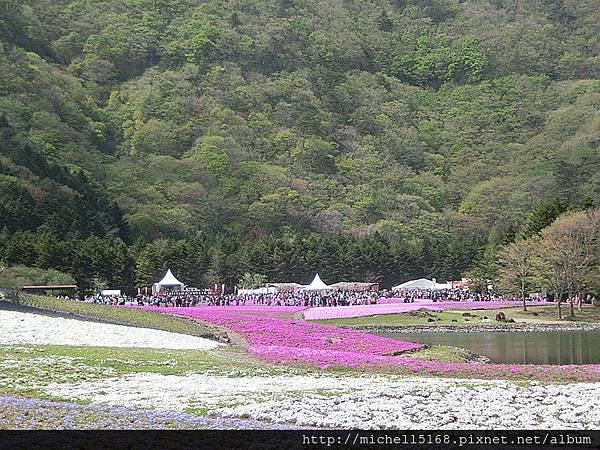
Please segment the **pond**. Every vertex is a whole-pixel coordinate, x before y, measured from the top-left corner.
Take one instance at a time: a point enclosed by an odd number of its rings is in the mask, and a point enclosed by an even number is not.
[[[378,335],[432,345],[442,345],[466,348],[476,353],[488,357],[494,363],[545,364],[559,365],[578,364],[591,364],[600,363],[600,331],[569,331],[551,332],[507,332],[449,333],[440,332],[426,333],[378,333]]]

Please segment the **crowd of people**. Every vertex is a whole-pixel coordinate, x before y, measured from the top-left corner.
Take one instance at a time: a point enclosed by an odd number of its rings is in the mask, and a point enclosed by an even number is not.
[[[413,302],[416,300],[429,300],[434,302],[453,301],[461,301],[465,302],[476,301],[494,301],[499,299],[499,296],[490,291],[486,292],[478,292],[462,289],[443,289],[441,290],[411,290],[404,293],[399,297],[404,298],[406,302]]]
[[[117,305],[162,306],[187,307],[198,306],[242,306],[255,305],[278,306],[320,307],[364,305],[380,303],[387,303],[391,301],[409,303],[417,301],[431,301],[435,302],[456,301],[468,302],[473,301],[494,301],[498,299],[493,293],[479,293],[456,289],[448,290],[411,290],[403,292],[383,290],[355,291],[330,290],[320,291],[304,291],[269,293],[212,295],[208,293],[193,293],[182,291],[165,291],[149,294],[140,293],[136,296],[120,296],[104,297],[98,294],[85,300],[89,302]]]
[[[140,294],[134,297],[126,296],[113,296],[105,297],[98,295],[88,298],[88,302],[116,305],[162,306],[188,307],[195,306],[234,306],[253,305],[276,306],[301,306],[306,307],[329,306],[342,306],[374,304],[382,297],[388,297],[391,293],[387,291],[367,291],[357,292],[333,291],[292,292],[249,294],[229,294],[219,295],[188,293],[177,291],[166,291],[150,294]]]
[[[322,307],[365,305],[381,303],[445,302],[464,302],[509,300],[520,301],[520,299],[500,296],[492,292],[477,292],[461,289],[451,289],[435,290],[415,289],[417,290],[397,291],[386,290],[374,291],[349,291],[335,290],[325,291],[264,293],[254,294],[232,294],[214,295],[210,293],[193,293],[182,291],[166,291],[150,294],[141,293],[136,296],[123,295],[115,296],[104,296],[97,294],[84,298],[86,302],[110,305],[162,306],[181,307],[206,306],[277,306]],[[587,304],[593,303],[596,299],[588,293],[583,302]],[[75,300],[82,300],[77,296],[64,296],[60,298]],[[547,300],[547,298],[536,297],[529,300]],[[572,300],[577,303],[578,299],[576,295]]]

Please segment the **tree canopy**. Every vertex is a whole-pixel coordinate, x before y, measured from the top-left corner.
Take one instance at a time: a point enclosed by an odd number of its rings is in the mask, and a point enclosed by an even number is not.
[[[307,276],[316,269],[326,278],[356,278],[390,285],[418,276],[457,278],[470,269],[485,266],[491,252],[513,238],[533,236],[564,211],[598,206],[600,195],[600,57],[600,10],[597,1],[421,0],[360,1],[274,0],[239,1],[219,0],[0,0],[0,261],[66,271],[88,287],[96,277],[128,289],[148,284],[168,266],[178,267],[189,282],[226,281],[230,288],[245,272],[260,273],[278,282]]]

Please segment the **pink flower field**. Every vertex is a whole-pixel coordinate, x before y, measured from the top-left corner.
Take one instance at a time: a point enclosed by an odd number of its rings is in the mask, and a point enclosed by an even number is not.
[[[383,355],[418,349],[424,344],[402,341],[339,328],[331,326],[316,324],[275,316],[274,314],[299,312],[303,308],[291,307],[252,306],[248,307],[192,307],[188,308],[166,307],[144,307],[143,309],[187,316],[224,326],[240,334],[248,341],[250,353],[265,357],[270,350],[278,354],[282,351],[293,353],[298,349],[317,351],[350,352],[354,354]]]
[[[349,318],[389,314],[404,313],[424,308],[433,311],[458,310],[486,310],[513,307],[518,307],[523,304],[517,301],[475,302],[442,302],[422,301],[424,302],[404,303],[393,303],[369,305],[364,305],[333,307],[318,307],[309,309],[304,312],[305,319],[310,320],[321,320]],[[528,302],[528,306],[556,305],[552,303],[537,301],[535,302]],[[393,299],[385,299],[389,301]]]
[[[422,348],[422,344],[382,337],[327,325],[322,325],[284,317],[302,310],[296,307],[243,306],[237,307],[147,307],[142,309],[190,317],[220,325],[240,334],[247,340],[249,353],[266,361],[278,364],[308,364],[323,369],[336,367],[393,369],[393,372],[492,378],[507,378],[572,381],[600,381],[600,365],[543,366],[467,363],[451,363],[413,359],[401,353]],[[485,302],[488,310],[506,306],[506,302]],[[434,303],[441,311],[447,304]],[[467,304],[461,303],[457,309],[464,309]],[[409,307],[414,304],[402,304]]]

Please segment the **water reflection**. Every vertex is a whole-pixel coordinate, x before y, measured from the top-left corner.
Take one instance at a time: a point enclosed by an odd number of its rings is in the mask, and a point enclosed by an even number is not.
[[[500,363],[545,364],[581,364],[600,363],[600,332],[594,331],[573,331],[571,332],[497,332],[475,333],[379,333],[383,336],[434,345],[446,345],[467,348],[474,352],[489,357],[491,362]]]

